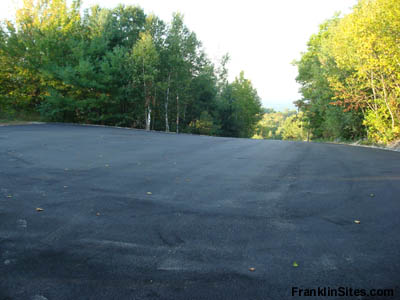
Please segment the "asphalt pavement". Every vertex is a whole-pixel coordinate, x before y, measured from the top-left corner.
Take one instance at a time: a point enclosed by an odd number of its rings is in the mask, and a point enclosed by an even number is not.
[[[111,299],[277,299],[308,299],[304,295],[314,289],[325,288],[325,295],[320,291],[313,299],[400,299],[400,153],[382,150],[331,144],[226,138],[77,125],[38,124],[0,127],[0,299],[32,300]],[[361,295],[353,296],[356,289],[365,289],[365,293],[372,293],[371,289],[389,289],[395,294],[390,297]]]

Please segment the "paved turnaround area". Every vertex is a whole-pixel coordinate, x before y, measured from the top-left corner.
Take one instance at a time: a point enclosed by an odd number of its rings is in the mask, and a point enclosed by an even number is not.
[[[400,299],[400,153],[375,149],[329,144],[241,139],[171,134],[112,128],[71,125],[42,124],[0,127],[0,299],[66,300],[79,299],[305,299],[291,296],[293,288],[310,289],[315,288],[394,289],[395,297],[346,297],[311,297],[315,299]]]

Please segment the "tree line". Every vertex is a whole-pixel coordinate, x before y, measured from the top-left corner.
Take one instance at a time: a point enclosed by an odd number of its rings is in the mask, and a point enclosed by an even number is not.
[[[113,125],[147,129],[238,137],[251,137],[262,114],[261,103],[256,90],[242,72],[233,82],[229,82],[227,66],[230,56],[225,55],[217,67],[208,58],[196,34],[187,27],[181,14],[175,13],[168,24],[153,14],[146,15],[141,7],[120,5],[112,10],[95,5],[81,13],[81,1],[75,0],[69,6],[66,0],[25,0],[23,7],[17,10],[15,20],[3,22],[0,29],[0,114],[12,116],[22,112],[40,114],[42,119],[50,121]]]
[[[285,140],[293,140],[304,141],[309,139],[309,131],[307,126],[306,119],[303,112],[298,112],[295,110],[286,110],[282,112],[276,111],[274,109],[266,108],[263,115],[262,119],[258,123],[255,130],[254,139],[262,139]]]
[[[311,36],[307,50],[302,56],[300,60],[295,62],[298,68],[298,75],[297,80],[301,85],[302,99],[296,102],[297,107],[304,113],[306,124],[314,138],[337,139],[355,139],[364,138],[377,143],[387,143],[400,138],[400,0],[359,0],[358,4],[352,8],[352,12],[344,16],[336,15],[321,25],[318,33]]]

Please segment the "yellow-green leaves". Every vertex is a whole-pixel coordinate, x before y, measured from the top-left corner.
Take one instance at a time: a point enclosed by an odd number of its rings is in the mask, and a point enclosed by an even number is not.
[[[387,143],[400,137],[400,78],[399,74],[400,46],[400,0],[360,0],[351,13],[341,17],[336,16],[321,25],[319,33],[311,37],[308,46],[308,50],[297,64],[299,71],[298,81],[302,86],[301,91],[304,99],[298,101],[298,107],[305,111],[313,132],[318,138],[346,138],[363,137],[367,132],[369,140],[380,143]]]
[[[366,111],[364,123],[369,129],[369,138],[377,142],[387,142],[400,137],[400,121],[399,117],[400,109],[399,103],[400,95],[399,85],[400,81],[395,75],[398,69],[400,54],[399,42],[400,26],[400,2],[396,0],[379,0],[369,1],[363,0],[354,8],[353,12],[343,17],[335,26],[330,29],[331,35],[324,43],[325,51],[334,58],[337,67],[347,72],[346,77],[329,77],[330,85],[336,93],[336,99],[346,106],[352,109],[361,108]]]

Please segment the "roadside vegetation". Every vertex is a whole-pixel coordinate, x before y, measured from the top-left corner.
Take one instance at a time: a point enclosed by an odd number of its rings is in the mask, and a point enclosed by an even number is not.
[[[219,65],[215,66],[207,57],[195,33],[185,25],[183,16],[177,12],[168,23],[153,15],[146,15],[140,7],[119,5],[114,10],[95,6],[81,13],[81,1],[51,0],[25,0],[23,7],[16,11],[16,18],[2,23],[0,31],[0,120],[30,119],[48,121],[114,125],[138,128],[237,137],[251,137],[261,116],[261,103],[256,91],[242,71],[232,83],[228,81],[228,55],[223,56]]]
[[[295,102],[298,111],[278,112],[263,108],[256,90],[242,72],[232,82],[228,81],[228,54],[222,57],[218,65],[214,65],[208,58],[194,32],[185,25],[183,16],[177,12],[168,23],[154,15],[146,15],[140,7],[120,5],[112,9],[94,6],[81,13],[81,1],[53,0],[24,0],[24,6],[17,10],[15,20],[4,21],[0,28],[0,122],[20,120],[68,122],[124,126],[149,130],[159,130],[221,136],[273,139],[354,142],[385,145],[394,143],[400,139],[400,0],[360,0],[350,13],[344,16],[337,14],[322,24],[318,33],[310,37],[307,50],[295,64],[298,69],[297,81],[300,85],[301,99]]]
[[[308,45],[307,51],[303,53],[300,60],[294,62],[298,69],[297,81],[301,86],[302,99],[296,101],[297,111],[277,112],[271,109],[265,109],[263,117],[256,126],[254,138],[262,139],[307,140],[318,142],[335,142],[361,145],[384,146],[399,149],[400,138],[400,0],[360,0],[351,13],[344,16],[337,14],[322,24],[318,33],[311,36]]]
[[[399,0],[360,0],[350,13],[344,16],[336,15],[320,26],[319,32],[311,37],[308,43],[308,49],[296,63],[299,73],[297,80],[301,85],[302,99],[296,102],[297,107],[303,115],[303,119],[309,129],[313,140],[339,140],[344,141],[365,140],[370,143],[383,144],[388,144],[400,139],[400,4]]]

